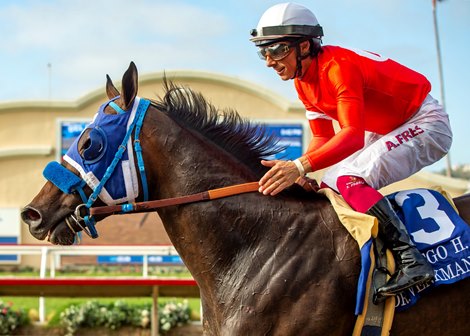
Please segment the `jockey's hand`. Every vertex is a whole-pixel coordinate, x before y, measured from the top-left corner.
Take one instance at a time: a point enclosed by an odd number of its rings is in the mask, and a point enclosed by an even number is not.
[[[263,160],[261,162],[264,166],[272,168],[259,180],[259,191],[265,195],[271,195],[273,196],[295,183],[295,182],[299,177],[299,172],[294,162],[290,161],[274,160],[271,161]]]

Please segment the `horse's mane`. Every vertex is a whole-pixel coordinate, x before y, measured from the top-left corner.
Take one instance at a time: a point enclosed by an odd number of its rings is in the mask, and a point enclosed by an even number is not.
[[[258,176],[260,177],[266,172],[266,168],[260,164],[260,160],[283,150],[278,144],[278,140],[272,135],[268,135],[265,128],[261,125],[253,123],[243,118],[234,109],[219,110],[210,103],[206,99],[201,93],[197,93],[186,87],[179,86],[164,78],[164,84],[165,94],[161,101],[151,101],[154,106],[172,118],[175,122],[200,134],[242,162]]]

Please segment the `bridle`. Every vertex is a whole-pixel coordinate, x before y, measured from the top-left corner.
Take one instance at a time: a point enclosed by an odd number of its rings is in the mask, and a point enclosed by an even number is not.
[[[95,226],[94,216],[125,214],[146,212],[169,206],[173,206],[200,202],[218,199],[241,194],[258,191],[259,187],[259,182],[250,182],[205,191],[198,193],[177,197],[158,200],[147,201],[117,205],[90,207],[83,203],[78,205],[75,210],[73,215],[67,217],[65,221],[69,229],[76,235],[79,231],[75,230],[70,221],[71,220],[85,232],[90,238],[97,238],[98,236]],[[91,221],[93,221],[93,228],[90,230]],[[92,232],[96,232],[95,236]],[[67,170],[75,176],[76,175]]]
[[[85,180],[75,174],[64,166],[55,161],[50,162],[44,170],[43,174],[45,178],[56,186],[63,192],[67,194],[78,194],[84,202],[77,206],[73,214],[65,218],[66,226],[76,235],[82,230],[90,237],[94,239],[98,237],[95,216],[144,212],[150,211],[162,207],[186,204],[216,199],[244,193],[257,191],[259,187],[258,182],[245,183],[184,196],[159,200],[148,201],[149,195],[141,144],[139,138],[141,128],[147,110],[150,105],[150,100],[140,99],[136,112],[136,115],[115,155],[113,160],[106,170],[104,176],[88,198],[84,190],[87,184]],[[92,207],[122,157],[127,143],[133,132],[133,144],[140,176],[144,202],[133,203],[129,202],[124,204]],[[108,104],[119,113],[125,113],[114,102]],[[76,230],[73,224],[77,225],[81,230]]]
[[[248,182],[250,183],[239,184],[226,187],[209,190],[194,194],[171,198],[133,203],[129,203],[118,205],[90,207],[83,203],[77,206],[73,215],[67,217],[65,221],[68,227],[74,234],[78,233],[70,222],[72,219],[86,234],[92,238],[97,238],[99,235],[93,235],[91,230],[89,230],[89,220],[94,218],[93,216],[124,214],[145,212],[155,210],[163,207],[187,204],[218,199],[240,194],[258,191],[259,187],[259,182]],[[86,216],[81,215],[85,210]],[[86,225],[81,224],[86,222]]]

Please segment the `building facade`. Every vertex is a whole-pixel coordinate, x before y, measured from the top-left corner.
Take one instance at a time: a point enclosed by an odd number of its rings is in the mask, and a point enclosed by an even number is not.
[[[105,84],[102,89],[96,90],[74,101],[24,101],[0,103],[0,242],[15,242],[14,236],[17,235],[16,243],[29,244],[45,244],[34,239],[29,233],[27,226],[20,221],[19,212],[38,192],[45,182],[41,172],[49,161],[60,160],[62,134],[60,130],[62,121],[89,121],[102,103],[106,101]],[[235,109],[245,118],[268,123],[293,123],[302,127],[304,149],[310,137],[303,107],[299,102],[292,102],[264,88],[237,78],[212,73],[192,71],[168,71],[144,75],[139,78],[139,96],[154,99],[163,95],[163,85],[164,77],[178,84],[203,93],[207,100],[219,109]],[[100,238],[96,240],[84,239],[83,244],[166,244],[170,242],[157,215],[153,213],[132,215],[112,216],[98,224]],[[396,190],[440,185],[453,196],[461,195],[467,188],[467,182],[425,172],[421,172],[409,178],[386,188],[384,192],[388,193]],[[21,257],[21,264],[37,264],[37,257],[25,257]],[[322,172],[316,172],[313,177],[319,178]]]

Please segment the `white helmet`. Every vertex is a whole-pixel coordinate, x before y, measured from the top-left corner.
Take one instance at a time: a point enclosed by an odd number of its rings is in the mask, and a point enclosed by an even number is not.
[[[252,29],[250,33],[253,38],[249,39],[257,45],[261,45],[273,40],[280,40],[291,37],[296,38],[321,38],[323,35],[323,30],[315,16],[310,10],[303,6],[295,3],[282,3],[273,6],[266,10],[260,19],[256,29]]]

